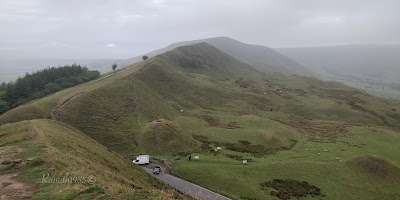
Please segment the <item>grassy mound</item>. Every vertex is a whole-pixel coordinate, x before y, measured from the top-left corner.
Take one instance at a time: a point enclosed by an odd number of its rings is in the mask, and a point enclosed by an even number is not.
[[[357,157],[348,161],[347,161],[349,165],[354,166],[360,169],[361,169],[362,172],[374,175],[376,177],[383,179],[392,179],[398,177],[400,177],[400,168],[394,165],[384,158],[374,155],[367,155],[365,156]]]
[[[137,140],[139,147],[143,153],[162,154],[174,153],[179,152],[183,152],[195,149],[198,145],[196,140],[188,133],[178,127],[174,124],[167,120],[160,119],[151,122],[146,125],[140,133]]]
[[[76,129],[58,122],[47,120],[32,120],[11,124],[7,124],[0,127],[0,136],[2,139],[0,143],[0,150],[10,149],[6,147],[14,147],[22,150],[18,153],[17,151],[13,151],[12,159],[20,163],[2,169],[0,175],[18,172],[19,176],[15,177],[20,181],[30,183],[37,185],[37,190],[31,198],[38,199],[82,199],[105,198],[128,199],[136,198],[161,199],[168,198],[166,199],[185,198],[172,191],[135,165],[95,141]],[[75,177],[80,177],[87,181],[78,182],[71,179]],[[67,182],[70,178],[72,182],[54,183],[56,181],[62,181],[64,177]],[[96,177],[90,179],[92,183],[89,183],[89,177]],[[1,153],[7,153],[7,150]]]

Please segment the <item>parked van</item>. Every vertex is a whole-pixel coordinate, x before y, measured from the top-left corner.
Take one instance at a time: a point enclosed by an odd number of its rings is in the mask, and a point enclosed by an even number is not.
[[[140,165],[144,165],[144,164],[146,165],[150,163],[149,160],[150,156],[148,155],[140,155],[138,156],[137,156],[136,160],[133,160],[133,163]]]

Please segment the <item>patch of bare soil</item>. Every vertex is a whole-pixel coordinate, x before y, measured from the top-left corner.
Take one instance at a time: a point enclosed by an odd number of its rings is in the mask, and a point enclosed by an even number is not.
[[[15,178],[21,173],[21,169],[25,167],[26,163],[21,161],[17,159],[13,159],[14,156],[25,150],[21,147],[15,146],[4,146],[0,148],[0,171],[6,168],[11,167],[19,169],[19,171],[11,173],[6,174],[0,173],[0,199],[16,200],[17,199],[31,199],[31,197],[37,189],[39,187],[35,184],[21,181]]]
[[[1,174],[0,177],[0,199],[7,199],[11,200],[18,199],[30,199],[31,197],[37,189],[38,186],[32,183],[23,182],[16,179],[15,177],[19,175],[20,171],[15,173],[7,174]]]
[[[20,147],[16,146],[2,146],[4,147],[0,147],[0,170],[4,169],[5,168],[10,164],[13,162],[15,162],[12,158],[16,155],[22,152],[24,149]]]
[[[210,124],[209,125],[209,126],[214,127],[216,127],[230,129],[240,128],[238,124],[236,123],[238,122],[231,122],[227,124],[219,122],[220,121],[216,119],[211,116],[207,115],[203,116],[203,119]]]
[[[84,92],[80,92],[78,93],[77,93],[70,97],[60,104],[54,108],[53,109],[50,114],[51,115],[51,119],[53,120],[57,120],[59,119],[59,115],[56,112],[58,109],[63,107],[64,106],[70,101],[76,98],[82,94]]]
[[[287,121],[279,121],[282,123],[286,124],[295,128],[306,135],[307,136],[309,141],[313,142],[328,143],[335,143],[338,136],[339,135],[344,133],[348,131],[345,130],[350,126],[347,124],[336,123],[320,122],[314,122],[310,120],[308,120],[298,116],[290,116]]]

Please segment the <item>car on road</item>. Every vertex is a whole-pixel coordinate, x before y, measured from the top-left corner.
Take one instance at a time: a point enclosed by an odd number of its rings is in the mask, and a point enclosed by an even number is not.
[[[157,175],[161,173],[161,168],[158,166],[156,166],[153,170],[153,174]]]

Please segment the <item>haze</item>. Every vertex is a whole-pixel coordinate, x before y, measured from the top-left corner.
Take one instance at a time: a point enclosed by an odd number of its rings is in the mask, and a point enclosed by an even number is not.
[[[287,0],[229,1],[223,0],[219,1],[205,0],[199,1],[177,0],[168,1],[160,0],[149,1],[145,0],[131,1],[126,0],[110,1],[61,1],[39,0],[26,1],[14,0],[0,0],[0,59],[17,59],[21,58],[38,59],[106,59],[127,58],[142,54],[155,49],[160,48],[175,42],[221,36],[231,37],[244,42],[272,47],[288,47],[334,45],[356,43],[400,43],[400,14],[398,10],[400,2],[395,0],[379,1],[326,1],[314,0],[292,1]],[[3,65],[1,71],[5,70]]]

